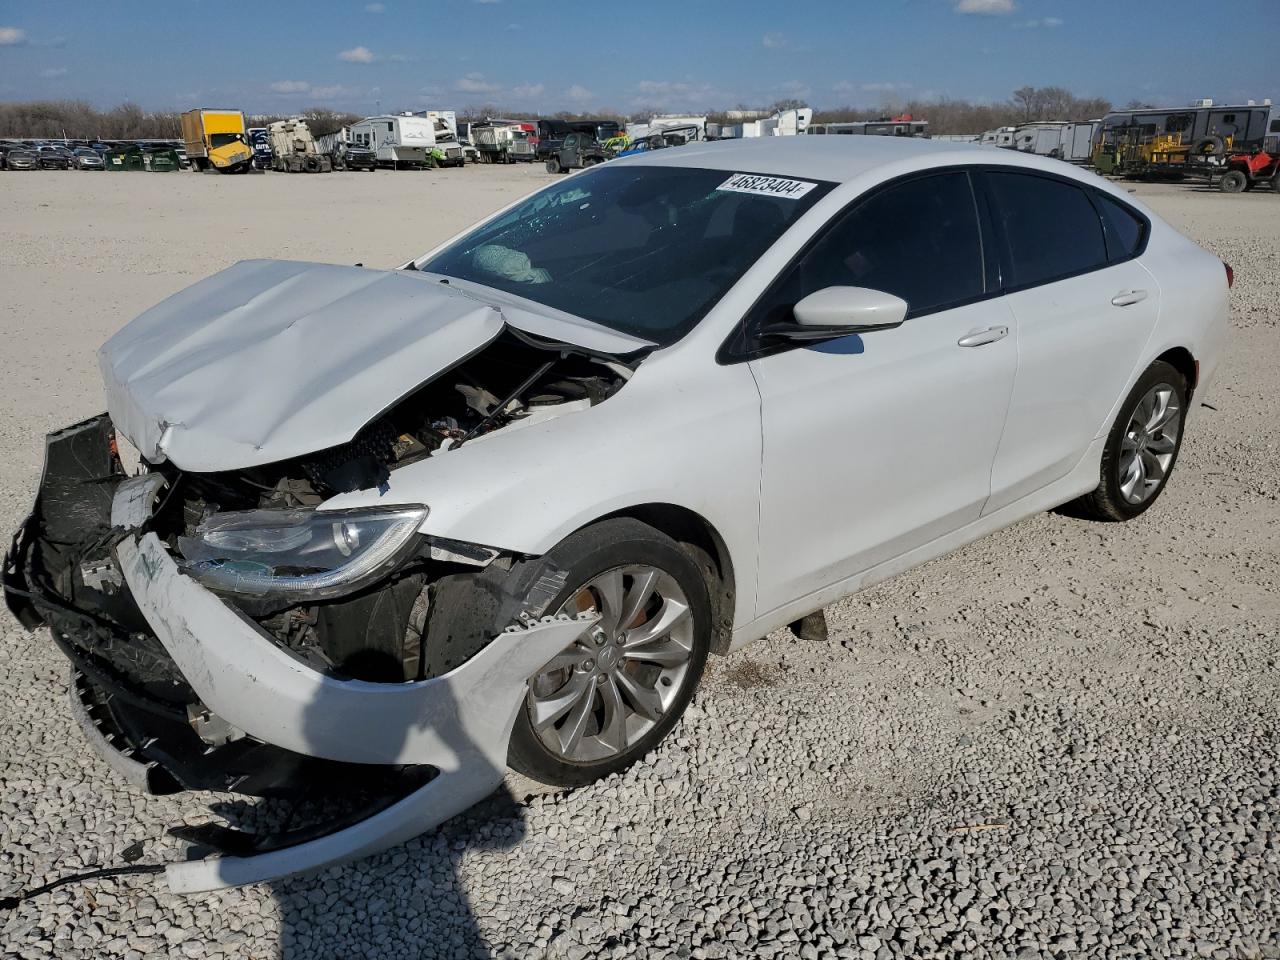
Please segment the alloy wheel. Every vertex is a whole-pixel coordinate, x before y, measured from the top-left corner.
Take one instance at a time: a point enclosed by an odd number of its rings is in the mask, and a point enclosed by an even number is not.
[[[1170,384],[1158,383],[1146,393],[1131,414],[1122,439],[1118,468],[1120,493],[1131,504],[1143,504],[1156,493],[1171,467],[1177,448],[1182,422],[1182,407],[1177,390]]]
[[[559,612],[572,615],[592,609],[600,614],[600,623],[542,668],[530,681],[527,702],[530,724],[542,744],[559,759],[581,763],[608,759],[626,751],[662,720],[678,697],[689,672],[694,643],[694,624],[689,602],[672,575],[649,565],[615,567],[593,578],[563,604]]]

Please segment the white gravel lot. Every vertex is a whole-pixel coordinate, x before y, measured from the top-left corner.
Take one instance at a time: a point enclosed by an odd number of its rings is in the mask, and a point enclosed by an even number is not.
[[[829,609],[831,641],[815,645],[781,633],[713,665],[694,706],[663,748],[629,773],[572,794],[487,802],[433,834],[357,864],[283,882],[191,897],[168,896],[152,877],[67,887],[0,916],[0,949],[6,957],[571,957],[843,957],[1280,957],[1280,600],[1280,439],[1280,196],[1227,196],[1174,185],[1136,188],[1160,213],[1235,266],[1234,337],[1219,380],[1192,415],[1179,466],[1159,503],[1135,523],[1103,526],[1046,513]],[[38,479],[43,433],[102,409],[93,351],[109,333],[158,299],[239,259],[278,256],[390,267],[547,178],[539,168],[472,168],[437,172],[235,177],[0,172],[0,446],[0,528],[13,528],[26,512]],[[147,798],[131,793],[85,745],[67,710],[67,665],[44,635],[29,635],[0,615],[0,895],[86,865],[118,862],[126,845],[142,840],[147,862],[175,854],[168,827],[211,819],[210,795]]]

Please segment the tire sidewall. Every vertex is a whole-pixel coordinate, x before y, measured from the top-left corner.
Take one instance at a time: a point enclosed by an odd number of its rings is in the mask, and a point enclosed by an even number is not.
[[[568,762],[550,753],[532,728],[526,699],[522,701],[514,726],[508,753],[508,764],[516,771],[538,781],[566,787],[579,786],[623,770],[650,752],[678,722],[698,685],[712,644],[713,613],[706,583],[694,560],[674,540],[636,520],[618,519],[603,522],[573,534],[546,555],[547,567],[565,571],[564,585],[547,606],[547,613],[556,611],[590,581],[610,569],[637,564],[653,566],[673,576],[688,600],[694,621],[693,650],[683,688],[662,720],[625,752],[605,760],[588,763]]]
[[[1105,498],[1124,519],[1133,519],[1145,512],[1159,499],[1177,464],[1183,439],[1186,432],[1190,403],[1190,395],[1185,378],[1176,368],[1162,361],[1156,361],[1144,372],[1127,395],[1112,426],[1102,458],[1101,481]],[[1132,415],[1138,404],[1150,389],[1161,383],[1168,383],[1178,392],[1182,406],[1180,427],[1170,463],[1156,490],[1143,502],[1136,504],[1129,502],[1120,491],[1119,463],[1124,435]]]

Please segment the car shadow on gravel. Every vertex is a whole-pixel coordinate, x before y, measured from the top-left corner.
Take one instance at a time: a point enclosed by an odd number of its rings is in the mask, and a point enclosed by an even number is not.
[[[476,919],[476,912],[492,909],[492,905],[471,902],[461,880],[459,868],[463,858],[476,851],[508,849],[519,843],[525,834],[522,806],[504,786],[489,798],[435,830],[382,853],[346,864],[282,880],[269,885],[280,912],[279,956],[284,960],[357,960],[462,958],[484,960],[499,956],[497,946],[487,941]]]
[[[515,847],[525,835],[523,808],[504,785],[494,793],[438,827],[384,851],[346,863],[279,880],[269,885],[281,911],[279,957],[288,960],[448,958],[486,960],[498,954],[480,930],[473,907],[492,909],[492,905],[471,904],[459,872],[464,857],[475,851]],[[303,720],[305,730],[317,744],[333,734],[334,718],[347,703],[331,702],[321,694],[307,706]],[[473,740],[443,744],[460,767],[489,763]],[[448,686],[436,689],[432,704],[452,713],[460,711]],[[377,731],[379,743],[391,753],[386,729]],[[399,745],[405,744],[411,730],[398,731]],[[488,770],[497,782],[506,771]]]

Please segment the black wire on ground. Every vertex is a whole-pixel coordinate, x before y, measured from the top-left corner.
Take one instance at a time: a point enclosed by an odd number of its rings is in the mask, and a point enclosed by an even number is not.
[[[152,875],[162,873],[166,867],[162,864],[134,865],[122,866],[96,869],[66,876],[41,886],[24,891],[14,896],[0,898],[0,910],[10,910],[27,900],[69,884],[95,879],[128,875]]]

